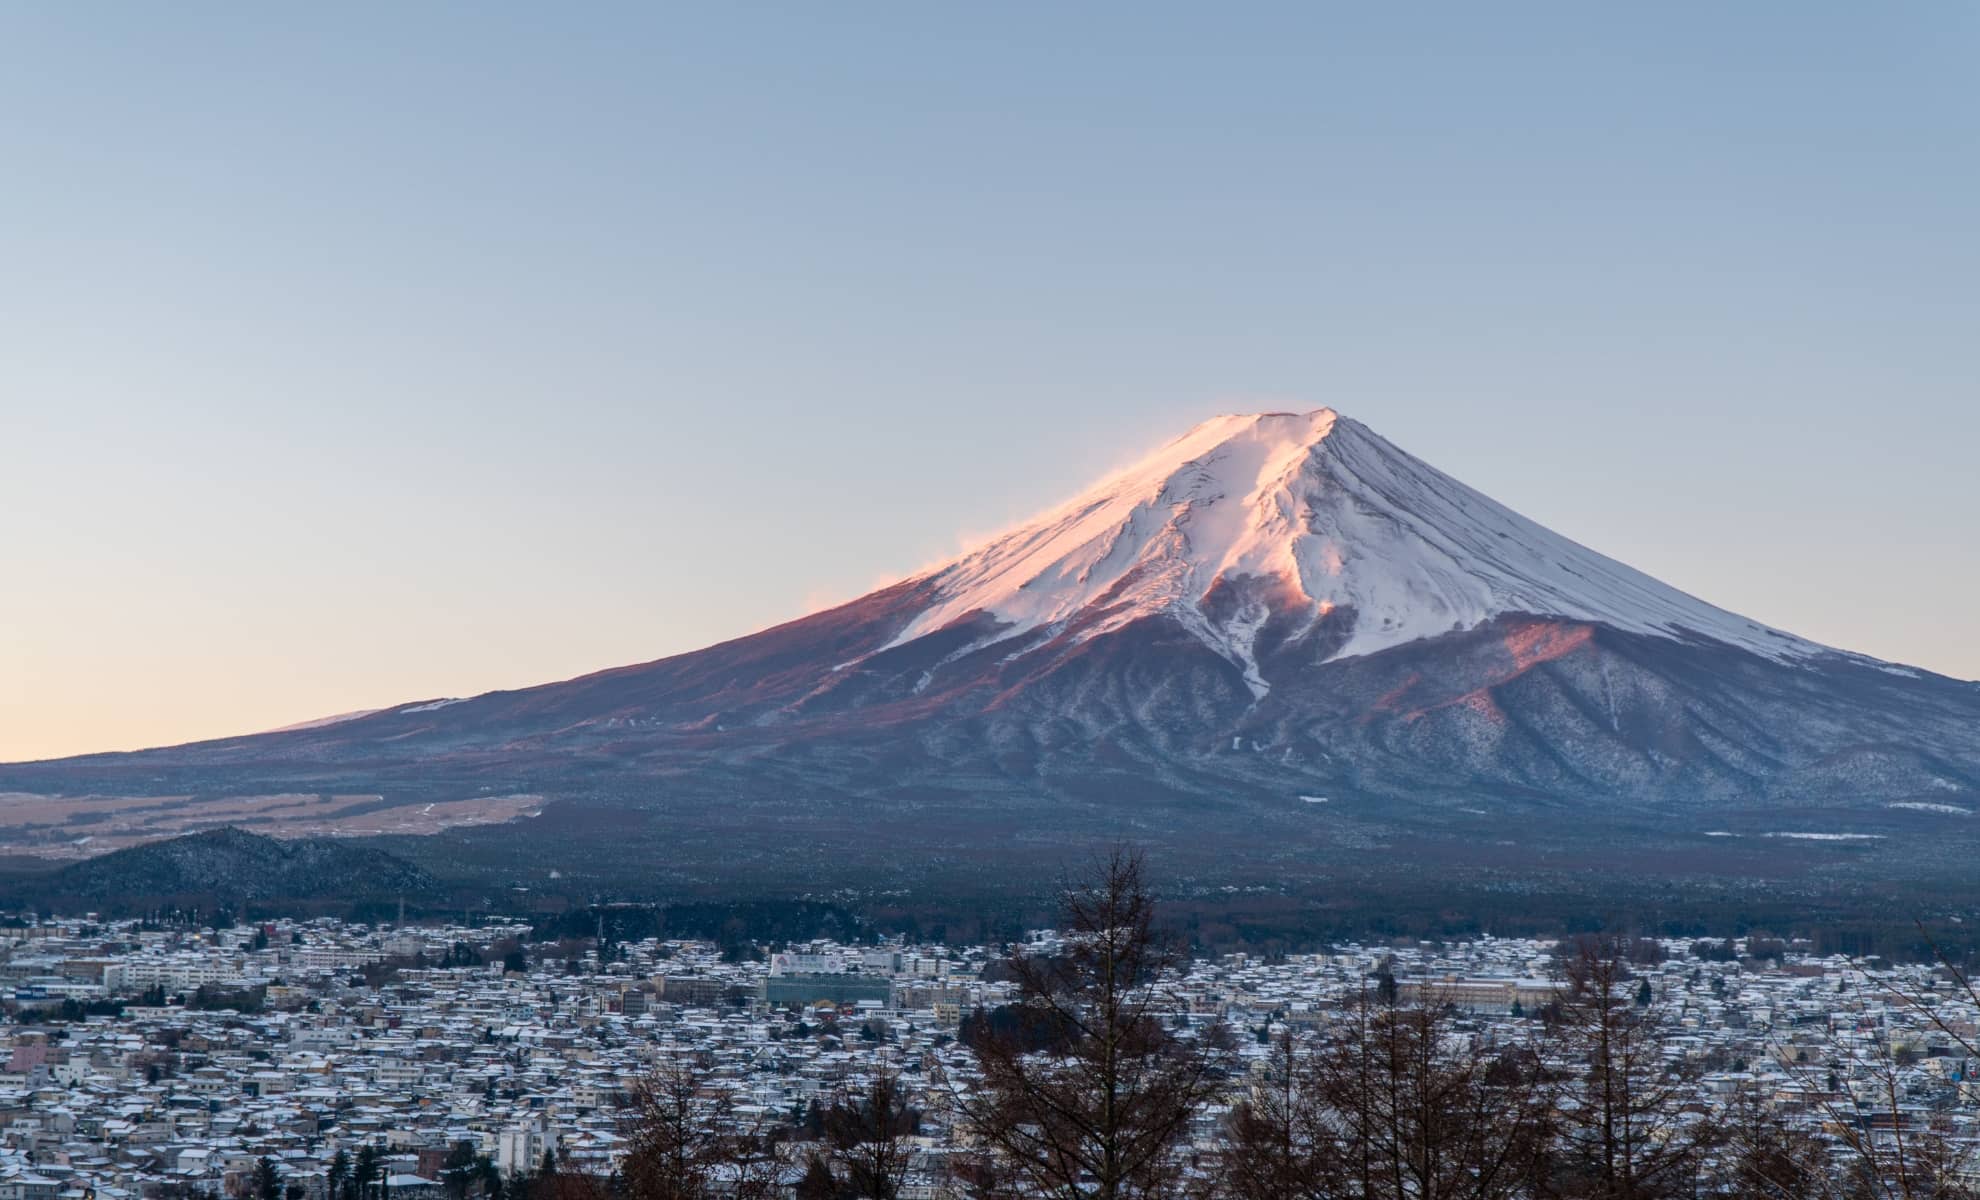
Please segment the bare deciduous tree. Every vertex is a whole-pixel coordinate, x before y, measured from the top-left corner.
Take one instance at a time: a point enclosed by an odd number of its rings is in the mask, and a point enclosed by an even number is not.
[[[1806,1129],[1789,1126],[1779,1114],[1766,1109],[1751,1094],[1739,1098],[1723,1115],[1724,1145],[1716,1191],[1759,1200],[1848,1200],[1850,1193],[1825,1142]]]
[[[1344,1176],[1338,1129],[1322,1099],[1313,1045],[1288,1031],[1273,1041],[1271,1054],[1247,1093],[1236,1103],[1227,1121],[1227,1149],[1220,1167],[1215,1195],[1233,1200],[1330,1200]]]
[[[1540,1172],[1552,1131],[1552,1096],[1539,1073],[1510,1051],[1455,1032],[1436,1007],[1394,1009],[1362,1004],[1353,1008],[1342,1032],[1320,1057],[1321,1094],[1339,1118],[1352,1152],[1346,1156],[1355,1182],[1354,1195],[1372,1200],[1499,1200],[1520,1195]]]
[[[620,1170],[622,1194],[630,1200],[703,1200],[717,1195],[747,1200],[773,1195],[776,1163],[765,1145],[758,1123],[740,1119],[723,1093],[709,1090],[700,1072],[686,1060],[666,1064],[637,1085],[621,1129],[628,1145]]]
[[[1710,1124],[1689,1119],[1684,1110],[1695,1095],[1696,1070],[1665,1059],[1657,1008],[1637,1005],[1625,949],[1614,942],[1583,941],[1565,966],[1568,988],[1561,1001],[1562,1032],[1580,1068],[1562,1106],[1559,1183],[1564,1194],[1589,1200],[1651,1200],[1688,1194],[1718,1131]]]
[[[1504,1200],[1540,1191],[1553,1132],[1552,1093],[1534,1055],[1520,1047],[1497,1046],[1455,1030],[1439,1008],[1395,1008],[1369,996],[1319,1037],[1301,1040],[1287,1035],[1277,1043],[1263,1078],[1237,1106],[1229,1123],[1230,1147],[1220,1175],[1224,1193],[1236,1200]]]
[[[1129,849],[1116,849],[1083,880],[1067,885],[1062,899],[1064,944],[1055,955],[1014,953],[1007,965],[1019,988],[1029,1027],[1044,1034],[1042,1050],[1014,1036],[986,1031],[975,1047],[983,1075],[983,1091],[965,1103],[972,1126],[1033,1194],[1070,1200],[1109,1200],[1172,1195],[1177,1171],[1173,1152],[1195,1114],[1219,1086],[1221,1056],[1213,1038],[1182,1036],[1163,1022],[1176,1006],[1163,990],[1178,962],[1178,950],[1154,927],[1155,901],[1145,885],[1142,857]]]
[[[1784,1058],[1783,1064],[1812,1094],[1821,1097],[1818,1107],[1824,1133],[1840,1151],[1842,1187],[1831,1193],[1849,1200],[1970,1200],[1980,1193],[1970,1183],[1971,1152],[1907,1101],[1907,1082],[1914,1072],[1905,1053],[1893,1047],[1888,1028],[1882,1034],[1860,1037],[1832,1031],[1821,1066],[1829,1072],[1841,1071],[1850,1081],[1846,1092],[1833,1094],[1818,1082],[1810,1065]],[[1856,979],[1855,993],[1879,998],[1896,1010],[1909,1012],[1948,1037],[1967,1057],[1980,1057],[1970,1040],[1943,1018],[1938,997],[1929,991],[1915,992],[1862,975]],[[1965,976],[1942,957],[1943,968],[1970,1001],[1978,1000]]]

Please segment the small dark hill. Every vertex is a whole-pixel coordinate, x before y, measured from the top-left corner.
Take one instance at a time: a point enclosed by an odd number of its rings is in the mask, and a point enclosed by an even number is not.
[[[232,906],[251,901],[337,899],[432,894],[438,882],[425,871],[384,851],[320,839],[283,841],[228,827],[119,850],[67,866],[33,883],[32,889],[39,898],[81,901],[96,909],[117,909],[137,901],[195,897]]]

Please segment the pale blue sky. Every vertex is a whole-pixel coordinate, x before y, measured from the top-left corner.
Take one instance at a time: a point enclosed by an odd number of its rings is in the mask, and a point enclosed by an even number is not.
[[[1713,601],[1818,639],[1966,677],[1980,676],[1980,421],[1973,404],[1980,331],[1980,9],[1967,3],[1789,4],[509,6],[6,5],[0,23],[0,760],[217,735],[402,700],[519,685],[692,648],[855,594],[1040,506],[1214,411],[1332,405],[1536,519]]]

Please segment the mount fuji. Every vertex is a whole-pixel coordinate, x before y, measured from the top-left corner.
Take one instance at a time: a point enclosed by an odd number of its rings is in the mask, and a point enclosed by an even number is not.
[[[897,646],[984,614],[995,627],[974,647],[1046,632],[1084,641],[1150,617],[1167,616],[1234,664],[1260,699],[1270,690],[1258,661],[1259,637],[1272,625],[1279,638],[1323,638],[1327,661],[1374,653],[1518,614],[1605,625],[1611,629],[1714,642],[1785,660],[1821,657],[1825,649],[1717,609],[1554,534],[1398,450],[1361,425],[1323,408],[1313,413],[1218,417],[1070,502],[927,575],[935,600],[892,639]]]
[[[1826,647],[1720,609],[1543,528],[1330,410],[1216,417],[1072,499],[950,561],[828,611],[700,651],[533,688],[404,705],[265,734],[157,750],[0,767],[0,792],[145,797],[374,794],[382,805],[528,793],[546,801],[533,831],[563,830],[601,861],[662,861],[683,877],[711,878],[741,859],[782,870],[843,856],[890,863],[989,860],[1122,835],[1170,845],[1211,871],[1258,872],[1385,851],[1465,864],[1512,856],[1530,865],[1577,845],[1671,854],[1856,855],[1852,862],[1914,863],[1965,852],[1980,799],[1980,686]]]

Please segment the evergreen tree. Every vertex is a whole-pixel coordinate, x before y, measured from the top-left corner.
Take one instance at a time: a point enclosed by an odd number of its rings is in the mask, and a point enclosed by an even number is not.
[[[813,1157],[810,1161],[805,1173],[794,1189],[795,1200],[839,1200],[841,1186],[824,1159]]]
[[[473,1143],[462,1139],[452,1145],[440,1171],[441,1181],[454,1200],[465,1200],[470,1187],[479,1175]]]
[[[368,1142],[360,1147],[352,1174],[353,1193],[361,1199],[373,1195],[381,1173],[380,1153],[376,1145]]]
[[[326,1172],[326,1193],[330,1200],[341,1200],[347,1182],[351,1176],[352,1166],[348,1153],[340,1147],[333,1156]]]
[[[281,1200],[282,1182],[273,1159],[264,1156],[257,1161],[255,1172],[255,1192],[259,1200]]]

